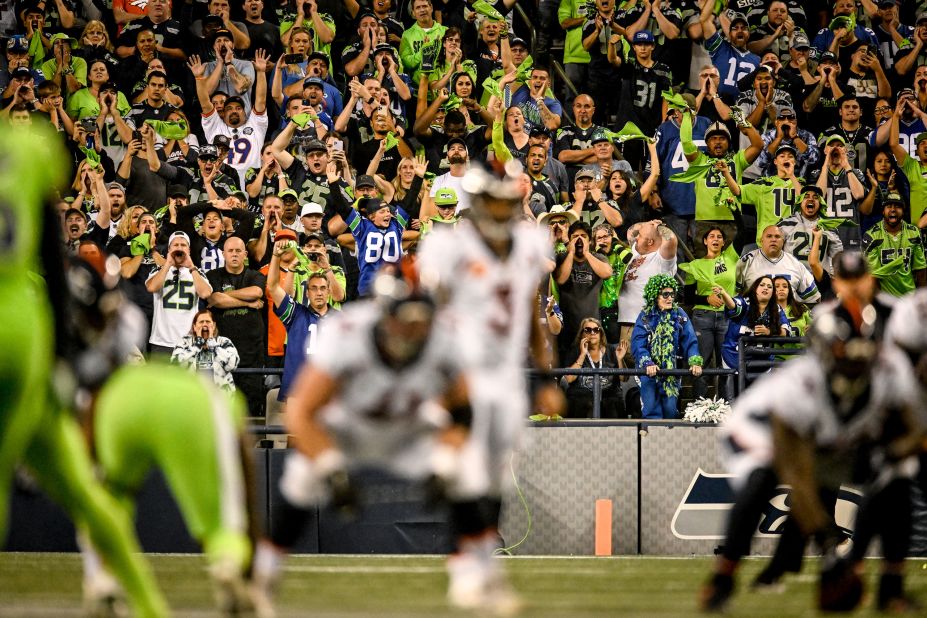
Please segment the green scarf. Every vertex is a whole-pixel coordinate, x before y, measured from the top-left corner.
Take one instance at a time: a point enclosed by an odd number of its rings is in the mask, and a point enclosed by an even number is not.
[[[856,15],[854,13],[850,15],[843,15],[834,17],[828,27],[832,31],[841,28],[846,28],[848,31],[853,32],[857,24]]]
[[[691,275],[696,282],[700,282],[713,287],[716,283],[708,277],[700,270],[693,267],[687,262],[685,263],[678,263],[677,268]]]
[[[388,132],[384,139],[384,151],[387,151],[395,147],[399,144],[399,138],[392,132]]]
[[[668,91],[661,92],[662,97],[667,103],[670,108],[682,110],[689,109],[689,104],[680,94]]]
[[[881,279],[890,277],[903,270],[905,260],[903,255],[897,257],[887,264],[878,266],[872,269],[871,273],[873,277]]]
[[[834,230],[846,223],[852,226],[857,226],[858,224],[851,220],[846,218],[828,217],[821,216],[815,225],[820,229],[825,231]]]
[[[303,129],[312,122],[314,122],[317,118],[314,114],[304,113],[295,115],[290,120],[295,124],[301,129]]]
[[[503,95],[500,87],[498,81],[491,78],[492,77],[487,77],[482,84],[484,92],[488,92],[490,96],[494,96],[501,100],[503,99]]]
[[[674,344],[674,310],[670,310],[660,311],[660,316],[658,322],[650,339],[650,349],[651,357],[660,369],[674,369],[676,358]],[[672,397],[679,395],[679,380],[671,376],[660,376],[656,378],[666,395]]]
[[[158,135],[167,140],[184,140],[189,134],[189,128],[185,120],[171,121],[163,121],[152,119],[146,119],[145,123],[152,127]]]
[[[522,63],[516,70],[516,82],[525,83],[529,82],[533,66],[533,60],[531,56],[527,56]]]
[[[614,142],[621,143],[634,140],[643,140],[653,144],[654,139],[644,134],[641,129],[632,122],[628,121],[621,130],[616,132],[605,129],[604,133],[607,138]]]
[[[101,167],[101,158],[99,153],[95,150],[91,148],[84,146],[80,146],[79,149],[85,154],[85,158],[88,163],[92,169],[96,169]]]
[[[445,111],[449,111],[459,109],[462,104],[462,99],[458,95],[451,93],[448,99],[442,106]]]
[[[36,69],[40,68],[44,61],[45,57],[45,50],[42,42],[42,38],[40,34],[36,32],[30,41],[28,52],[29,57],[32,59],[31,62],[32,68]]]
[[[147,233],[138,235],[130,241],[130,251],[133,256],[142,255],[146,255],[150,252],[151,246],[151,236]]]
[[[472,4],[471,9],[478,14],[483,15],[493,21],[504,21],[505,19],[503,15],[488,2],[485,0],[478,0]]]

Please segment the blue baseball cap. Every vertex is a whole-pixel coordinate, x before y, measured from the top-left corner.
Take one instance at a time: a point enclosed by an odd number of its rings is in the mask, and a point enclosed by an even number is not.
[[[23,35],[13,35],[7,42],[6,50],[15,53],[27,53],[30,45]]]
[[[634,34],[631,43],[634,44],[654,44],[655,40],[654,36],[650,31],[644,30],[640,30]]]

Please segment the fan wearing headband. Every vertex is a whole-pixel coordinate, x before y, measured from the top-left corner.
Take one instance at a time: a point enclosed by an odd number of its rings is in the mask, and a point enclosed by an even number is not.
[[[651,277],[645,287],[644,294],[645,306],[635,323],[631,338],[632,355],[636,359],[639,368],[645,369],[646,375],[640,376],[640,387],[643,418],[673,419],[678,417],[679,378],[671,376],[658,376],[659,370],[676,369],[679,356],[686,358],[691,374],[696,377],[701,376],[703,360],[699,354],[698,341],[690,319],[683,309],[676,303],[680,285],[674,277],[662,273]]]

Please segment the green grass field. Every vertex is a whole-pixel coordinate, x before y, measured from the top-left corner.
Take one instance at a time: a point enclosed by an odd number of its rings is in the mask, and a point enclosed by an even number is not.
[[[526,602],[525,617],[686,616],[696,614],[695,595],[711,564],[711,558],[670,559],[627,557],[601,558],[518,558],[504,559],[513,583]],[[449,611],[444,602],[446,579],[442,557],[382,556],[298,556],[290,559],[277,599],[278,616],[349,617],[372,616],[462,616],[466,613]],[[80,558],[75,554],[0,553],[0,616],[80,616]],[[149,555],[159,581],[177,616],[213,616],[210,582],[201,555]],[[759,560],[748,560],[741,573],[741,593],[736,596],[728,615],[757,617],[812,616],[815,564],[810,560],[803,575],[793,576],[782,594],[750,594],[745,586],[764,564]],[[927,600],[927,560],[911,560],[909,567],[908,590],[918,597]],[[875,561],[869,565],[874,584]],[[867,608],[859,614],[875,614]]]

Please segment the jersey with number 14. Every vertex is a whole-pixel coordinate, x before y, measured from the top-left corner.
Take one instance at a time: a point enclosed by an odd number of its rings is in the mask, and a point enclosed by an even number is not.
[[[777,176],[771,176],[758,179],[755,183],[744,184],[741,188],[741,203],[754,205],[757,213],[757,222],[756,243],[759,245],[765,228],[791,216],[795,202],[795,190],[791,181]]]
[[[454,321],[460,325],[464,354],[480,369],[521,367],[527,355],[531,320],[536,319],[533,309],[539,283],[547,273],[544,265],[554,257],[546,235],[535,226],[518,224],[512,231],[512,246],[508,256],[501,258],[491,251],[474,227],[468,221],[462,221],[452,230],[436,230],[428,236],[419,253],[419,267],[424,284],[434,286],[448,295],[449,311]]]

